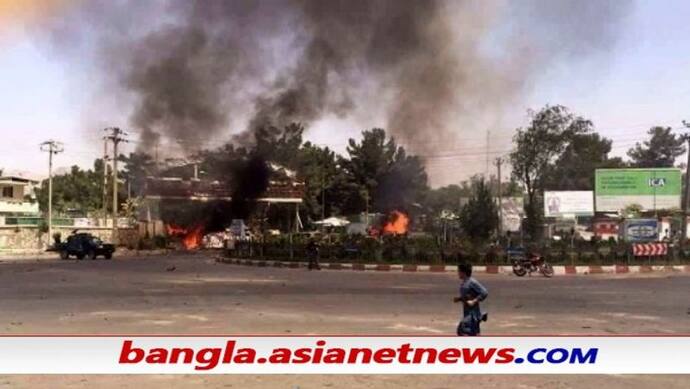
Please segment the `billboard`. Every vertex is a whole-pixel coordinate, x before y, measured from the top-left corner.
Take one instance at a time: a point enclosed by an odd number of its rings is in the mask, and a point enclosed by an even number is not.
[[[571,218],[577,216],[590,216],[594,214],[594,200],[592,191],[544,191],[544,213],[546,217],[567,217]]]
[[[680,169],[670,168],[661,168],[657,169],[597,169],[595,175],[595,198],[596,212],[617,212],[630,205],[636,204],[641,206],[644,210],[658,210],[680,208],[682,185]]]
[[[629,219],[624,222],[623,238],[627,241],[636,242],[646,242],[657,241],[659,238],[659,222],[655,219]]]
[[[503,232],[516,232],[520,231],[524,212],[524,199],[521,197],[507,197],[501,199],[501,227]]]
[[[502,197],[500,200],[500,214],[501,218],[500,222],[502,232],[518,232],[521,230],[522,222],[524,215],[524,197]],[[460,208],[464,207],[469,201],[469,197],[461,197],[459,200]],[[494,196],[494,203],[498,206],[499,202],[499,198]]]

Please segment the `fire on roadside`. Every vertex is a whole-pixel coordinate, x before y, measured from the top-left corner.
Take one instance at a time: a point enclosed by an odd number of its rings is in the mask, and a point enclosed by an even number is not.
[[[195,225],[188,228],[177,226],[173,224],[166,225],[166,231],[169,236],[173,236],[181,238],[181,242],[185,249],[191,250],[199,248],[201,244],[204,234],[204,226],[200,224]]]
[[[382,233],[385,235],[403,235],[408,232],[409,218],[406,214],[397,210],[393,210],[389,215],[386,222],[382,228]]]

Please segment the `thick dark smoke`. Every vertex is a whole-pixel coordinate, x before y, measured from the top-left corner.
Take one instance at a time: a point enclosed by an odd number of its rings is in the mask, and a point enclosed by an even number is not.
[[[190,136],[200,129],[214,133],[227,122],[227,114],[220,103],[221,95],[217,85],[226,81],[228,74],[225,70],[217,71],[216,64],[207,62],[205,58],[205,47],[209,45],[208,38],[200,29],[177,29],[163,33],[156,33],[149,37],[138,47],[134,48],[133,59],[130,70],[123,78],[124,85],[138,96],[137,107],[131,117],[132,126],[141,130],[145,148],[158,139],[158,133],[163,132],[166,136],[186,142],[191,142],[191,146],[198,146],[196,140]],[[171,40],[171,33],[175,38]]]
[[[427,47],[431,50],[439,45],[435,41],[428,39],[425,32],[434,22],[441,22],[439,16],[440,2],[436,0],[414,1],[381,0],[377,1],[347,0],[316,1],[312,0],[293,1],[293,6],[297,11],[305,32],[299,39],[307,43],[295,67],[286,70],[278,79],[273,88],[258,97],[255,102],[256,110],[249,126],[249,130],[268,123],[280,125],[296,121],[309,123],[328,113],[344,116],[357,106],[351,92],[369,78],[375,79],[397,72],[406,60],[411,59]],[[390,82],[396,84],[403,80]]]
[[[255,200],[265,192],[269,185],[269,180],[271,173],[271,169],[262,157],[254,156],[245,161],[235,170],[233,178],[234,188],[232,195],[232,206],[231,213],[235,218],[242,219],[246,219],[253,211],[255,204]]]
[[[265,36],[277,34],[280,23],[270,23],[279,17],[276,10],[252,1],[174,1],[166,2],[166,9],[174,20],[140,36],[112,42],[105,46],[104,52],[111,50],[124,58],[126,65],[118,76],[120,84],[128,91],[133,92],[136,100],[130,124],[141,131],[142,148],[149,149],[161,137],[180,143],[189,153],[197,150],[206,142],[218,136],[221,131],[227,129],[229,118],[233,111],[232,99],[243,95],[250,84],[249,80],[254,80],[265,71],[260,47]]]
[[[218,0],[190,1],[182,0],[138,1],[91,0],[80,3],[50,28],[60,31],[60,46],[71,46],[74,37],[95,36],[98,57],[107,79],[132,101],[131,126],[142,133],[142,148],[149,151],[160,139],[181,144],[190,152],[230,131],[251,130],[269,124],[281,126],[296,120],[307,125],[327,115],[346,116],[356,112],[359,117],[384,113],[388,129],[399,142],[420,155],[431,155],[477,131],[487,122],[496,122],[525,93],[546,68],[606,54],[618,37],[620,26],[631,7],[629,0],[582,1],[578,0],[474,1],[408,0]],[[230,128],[244,122],[244,129]],[[362,123],[363,129],[375,123]]]
[[[271,174],[271,169],[263,157],[256,155],[247,159],[230,163],[227,167],[230,177],[230,187],[233,188],[230,202],[224,201],[218,201],[211,203],[202,213],[206,219],[204,224],[206,232],[215,231],[221,231],[230,225],[233,219],[240,219],[247,220],[253,213],[257,205],[256,199],[265,193],[269,186],[269,181]]]

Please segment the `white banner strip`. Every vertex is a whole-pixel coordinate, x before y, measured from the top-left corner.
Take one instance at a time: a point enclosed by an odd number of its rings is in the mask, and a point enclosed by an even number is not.
[[[665,336],[643,337],[477,337],[319,336],[132,336],[1,336],[0,341],[0,374],[690,374],[690,336],[675,337]]]

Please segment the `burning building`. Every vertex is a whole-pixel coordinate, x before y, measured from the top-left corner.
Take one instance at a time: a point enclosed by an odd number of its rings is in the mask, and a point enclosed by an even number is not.
[[[243,175],[229,183],[195,177],[190,179],[175,177],[148,177],[146,183],[139,215],[142,228],[148,236],[165,235],[178,238],[185,248],[194,249],[201,246],[204,236],[210,233],[224,232],[234,219],[246,220],[251,230],[260,231],[269,228],[275,228],[287,231],[300,229],[299,208],[303,201],[304,184],[287,175],[266,175],[267,181],[263,184],[256,184],[260,179],[253,176],[256,172],[250,169]],[[267,164],[272,173],[275,169],[275,165]],[[276,210],[270,214],[274,217],[268,218],[269,210]]]

